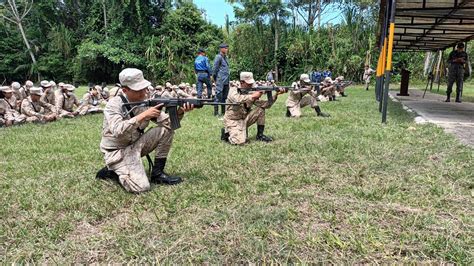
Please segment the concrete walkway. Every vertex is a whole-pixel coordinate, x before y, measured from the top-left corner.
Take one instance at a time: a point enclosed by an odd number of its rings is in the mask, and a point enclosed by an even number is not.
[[[425,98],[422,98],[423,94],[423,91],[411,89],[409,91],[410,96],[397,96],[398,91],[390,91],[390,96],[400,101],[405,106],[421,116],[416,118],[416,121],[421,123],[428,122],[436,124],[442,127],[447,132],[453,134],[464,144],[474,148],[474,103],[462,102],[464,103],[455,103],[454,100],[449,103],[445,103],[446,96],[426,92]]]

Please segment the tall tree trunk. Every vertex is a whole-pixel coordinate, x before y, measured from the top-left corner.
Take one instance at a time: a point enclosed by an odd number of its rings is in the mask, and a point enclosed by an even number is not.
[[[279,30],[278,15],[278,11],[274,14],[275,32],[274,57],[275,78],[275,82],[278,82],[279,78],[279,73],[277,56],[279,44]]]
[[[20,20],[17,24],[18,26],[23,39],[29,53],[32,60],[33,64],[36,64],[36,60],[35,56],[32,51],[31,47],[28,41],[21,22]]]
[[[107,21],[107,16],[106,5],[105,1],[107,0],[102,0],[103,13],[104,25],[104,30],[106,38],[108,37],[107,28],[108,28]]]

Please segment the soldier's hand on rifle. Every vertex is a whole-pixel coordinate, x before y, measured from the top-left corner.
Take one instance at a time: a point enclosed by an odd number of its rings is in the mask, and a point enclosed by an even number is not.
[[[283,88],[280,88],[277,92],[276,94],[279,95],[287,92],[287,90]]]
[[[154,118],[158,118],[159,117],[161,113],[161,109],[163,106],[163,104],[159,104],[155,106],[149,108],[145,111],[136,116],[138,122],[140,122],[144,120],[150,120]]]
[[[182,114],[186,112],[192,111],[194,109],[194,105],[193,105],[189,103],[185,103],[180,109],[179,107],[178,114]]]

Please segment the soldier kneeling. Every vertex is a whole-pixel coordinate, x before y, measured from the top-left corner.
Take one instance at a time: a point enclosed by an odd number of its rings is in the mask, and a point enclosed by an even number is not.
[[[253,87],[255,81],[251,72],[240,72],[240,88],[234,85],[230,87],[228,97],[226,101],[228,103],[236,103],[241,105],[230,105],[226,106],[226,111],[224,117],[224,127],[221,132],[221,139],[235,145],[240,145],[245,143],[247,138],[247,128],[256,123],[257,125],[257,133],[256,140],[266,142],[271,142],[273,139],[263,134],[265,126],[265,109],[269,107],[263,102],[258,103],[258,99],[263,95],[263,91],[257,91],[247,94],[244,93]],[[276,100],[277,95],[275,95],[273,100]],[[255,108],[251,109],[253,105]],[[281,91],[276,94],[282,93]]]
[[[106,166],[97,173],[98,178],[112,177],[117,178],[120,183],[127,191],[137,193],[144,192],[150,189],[150,181],[154,183],[175,184],[182,182],[181,177],[168,175],[164,170],[168,154],[172,144],[174,132],[170,126],[169,116],[161,111],[163,104],[152,107],[142,107],[131,109],[126,112],[123,108],[123,103],[144,101],[147,97],[147,88],[151,83],[144,79],[142,71],[132,68],[126,68],[118,75],[124,95],[111,98],[104,109],[104,118],[100,148],[104,156]],[[153,151],[155,149],[155,158],[150,180],[147,176],[141,158]],[[178,110],[178,115],[182,118],[185,112],[191,110],[193,106],[186,105]],[[144,132],[151,121],[158,125]]]

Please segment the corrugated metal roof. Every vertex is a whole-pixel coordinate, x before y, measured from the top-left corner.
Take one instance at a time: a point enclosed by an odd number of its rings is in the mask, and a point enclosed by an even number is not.
[[[396,0],[395,22],[394,51],[411,51],[409,50],[424,51],[443,50],[453,46],[459,42],[474,39],[474,0],[417,0],[413,1],[403,0]],[[383,0],[381,3],[379,24],[383,27],[385,9],[388,1]]]

